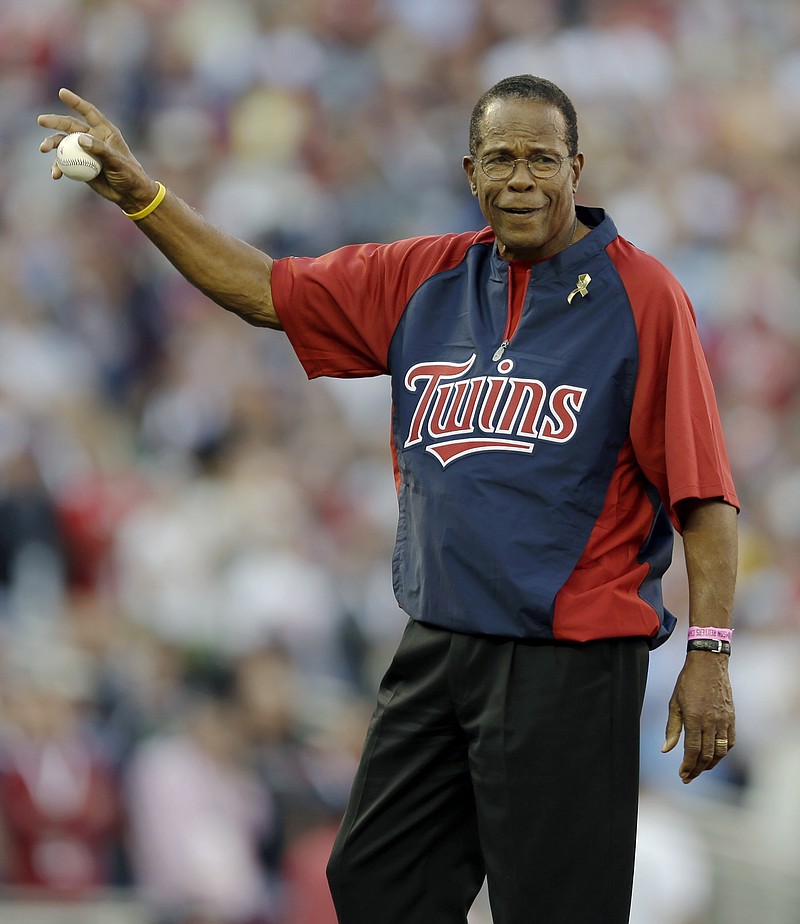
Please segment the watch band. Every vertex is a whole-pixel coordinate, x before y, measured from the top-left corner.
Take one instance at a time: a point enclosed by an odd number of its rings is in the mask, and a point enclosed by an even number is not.
[[[688,641],[687,646],[687,652],[692,651],[706,651],[730,656],[731,652],[731,646],[730,642],[717,639],[711,639],[705,638],[703,639],[693,639]]]

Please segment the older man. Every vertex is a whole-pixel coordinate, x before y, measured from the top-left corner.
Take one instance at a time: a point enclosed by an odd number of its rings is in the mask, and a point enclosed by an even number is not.
[[[727,667],[735,574],[737,505],[711,385],[688,298],[666,268],[622,239],[604,211],[574,204],[584,165],[573,104],[557,86],[527,74],[499,82],[475,106],[464,170],[489,226],[481,231],[343,248],[321,257],[276,260],[220,232],[143,171],[116,128],[91,104],[65,89],[60,96],[73,114],[40,116],[40,124],[53,130],[40,149],[51,152],[65,132],[83,131],[85,147],[104,165],[91,187],[121,208],[190,281],[220,305],[255,325],[285,330],[309,376],[391,376],[393,400],[392,435],[400,507],[394,566],[395,595],[410,620],[381,688],[361,763],[328,870],[333,898],[342,924],[462,924],[485,875],[496,924],[623,924],[628,920],[636,831],[639,723],[649,653],[670,635],[676,620],[663,607],[659,582],[671,559],[673,527],[682,531],[690,589],[690,635],[686,660],[670,704],[665,751],[684,733],[683,781],[689,782],[718,763],[734,743],[734,714]]]

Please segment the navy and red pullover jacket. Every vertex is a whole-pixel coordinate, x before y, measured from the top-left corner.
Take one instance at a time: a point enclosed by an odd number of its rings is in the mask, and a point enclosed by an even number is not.
[[[718,497],[738,507],[712,386],[688,296],[665,267],[624,240],[602,210],[579,208],[579,218],[593,230],[557,256],[516,270],[499,256],[492,230],[347,247],[318,258],[290,258],[274,262],[271,286],[277,313],[309,377],[391,375],[393,401],[392,432],[400,515],[392,570],[398,603],[412,618],[456,631],[533,639],[587,640],[620,636],[646,636],[655,647],[670,634],[676,619],[662,606],[661,577],[671,561],[676,503],[683,499]]]

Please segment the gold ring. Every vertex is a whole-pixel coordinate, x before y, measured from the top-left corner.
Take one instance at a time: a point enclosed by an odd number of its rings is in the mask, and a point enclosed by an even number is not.
[[[728,738],[715,738],[715,745],[722,748],[723,747],[727,749],[728,745]]]

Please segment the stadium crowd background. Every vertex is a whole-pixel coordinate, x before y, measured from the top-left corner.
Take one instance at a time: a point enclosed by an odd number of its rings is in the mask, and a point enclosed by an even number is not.
[[[76,182],[51,183],[35,116],[58,108],[57,89],[67,85],[96,103],[117,123],[148,170],[215,222],[275,255],[320,253],[344,243],[462,230],[483,225],[460,168],[470,108],[481,91],[502,76],[530,71],[554,79],[575,100],[587,162],[578,201],[608,208],[624,236],[657,256],[676,273],[692,297],[714,376],[741,501],[741,565],[732,669],[739,716],[738,746],[723,766],[686,789],[677,780],[678,755],[660,755],[668,698],[683,656],[682,631],[653,657],[644,719],[642,835],[634,924],[715,924],[730,881],[778,875],[783,886],[800,881],[800,126],[800,6],[793,0],[118,0],[4,0],[0,7],[0,448],[0,886],[8,898],[34,891],[66,904],[115,890],[138,897],[158,924],[325,924],[332,919],[320,876],[346,793],[377,682],[405,621],[392,599],[389,566],[395,523],[385,380],[307,383],[283,336],[255,330],[216,308],[183,282],[119,212]],[[739,906],[742,923],[798,924],[778,907],[774,890]],[[686,587],[679,548],[665,591],[685,627]],[[732,820],[729,838],[706,825],[713,816]]]

